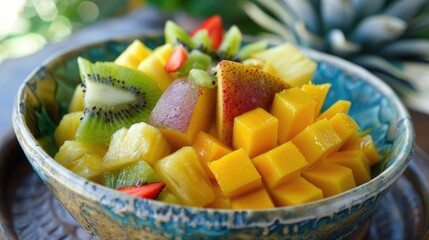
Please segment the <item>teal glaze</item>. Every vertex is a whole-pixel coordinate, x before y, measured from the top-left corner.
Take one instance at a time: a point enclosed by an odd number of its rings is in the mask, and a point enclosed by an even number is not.
[[[13,114],[14,131],[30,163],[61,203],[82,226],[97,238],[108,239],[135,239],[139,238],[160,239],[167,238],[204,239],[218,237],[229,239],[243,238],[294,239],[298,238],[311,239],[330,239],[343,238],[362,224],[368,217],[386,191],[399,177],[405,169],[412,156],[414,140],[413,127],[408,113],[394,92],[384,83],[366,71],[343,60],[310,50],[304,50],[307,55],[319,63],[313,80],[316,83],[331,83],[332,87],[327,97],[325,108],[340,98],[352,101],[350,112],[362,129],[372,128],[371,133],[383,156],[383,162],[372,168],[374,178],[369,182],[347,192],[315,202],[298,206],[254,211],[239,211],[196,208],[171,205],[156,201],[135,198],[80,178],[51,159],[57,149],[51,137],[55,126],[66,110],[75,86],[80,82],[76,61],[77,56],[82,56],[94,61],[109,61],[114,59],[135,37],[125,39],[111,40],[69,50],[50,59],[33,72],[21,87],[16,98]],[[139,36],[152,49],[163,42],[160,35]]]

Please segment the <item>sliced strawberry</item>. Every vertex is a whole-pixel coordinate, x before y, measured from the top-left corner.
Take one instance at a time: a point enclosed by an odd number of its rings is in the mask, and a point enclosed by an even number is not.
[[[174,72],[181,68],[184,63],[187,59],[188,57],[188,53],[184,47],[182,46],[184,45],[181,45],[177,46],[172,54],[168,60],[165,66],[165,68],[166,72],[171,73],[169,72]]]
[[[213,15],[205,20],[202,24],[197,27],[192,31],[191,36],[192,36],[198,31],[202,29],[207,29],[207,30],[212,42],[212,49],[215,50],[219,47],[222,41],[223,35],[223,27],[222,18],[218,15]]]
[[[155,199],[163,189],[166,185],[165,183],[161,182],[152,182],[154,183],[149,183],[137,186],[129,186],[116,189],[120,192],[128,194],[142,198],[151,199]]]

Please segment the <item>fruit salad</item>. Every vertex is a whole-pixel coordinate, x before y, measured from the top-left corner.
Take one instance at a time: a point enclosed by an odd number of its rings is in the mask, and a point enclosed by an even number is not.
[[[263,41],[243,45],[241,31],[234,25],[224,32],[221,17],[214,15],[189,34],[174,22],[167,21],[165,27],[165,44],[151,49],[137,39],[113,62],[92,62],[83,58],[77,58],[82,83],[76,89],[69,105],[69,113],[64,115],[55,131],[54,138],[59,149],[54,158],[60,164],[82,177],[127,194],[174,204],[199,207],[230,209],[263,209],[302,204],[333,196],[365,183],[371,179],[371,167],[382,160],[368,131],[360,128],[348,113],[351,102],[342,99],[322,109],[331,84],[314,85],[311,80],[317,64],[307,57],[296,47],[288,43],[272,46]]]

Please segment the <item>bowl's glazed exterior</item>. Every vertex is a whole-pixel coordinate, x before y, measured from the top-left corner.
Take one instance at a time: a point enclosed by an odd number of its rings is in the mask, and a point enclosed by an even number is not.
[[[414,140],[414,133],[409,114],[393,91],[377,78],[366,71],[340,59],[310,50],[304,50],[306,54],[319,63],[313,81],[317,83],[331,82],[332,86],[325,105],[329,105],[339,99],[351,100],[352,106],[349,112],[363,129],[372,128],[371,134],[380,150],[384,160],[372,169],[375,177],[369,182],[342,194],[304,205],[254,211],[238,211],[195,208],[166,204],[157,201],[134,198],[81,178],[58,164],[52,157],[57,149],[50,136],[53,132],[60,118],[65,112],[75,86],[80,81],[76,60],[79,55],[94,61],[100,60],[105,61],[113,60],[135,37],[126,39],[106,41],[71,50],[50,59],[33,72],[21,87],[16,98],[13,113],[13,122],[16,135],[30,163],[61,203],[84,228],[96,237],[104,239],[181,238],[195,239],[220,237],[225,238],[302,239],[333,239],[345,237],[367,219],[383,195],[403,172],[412,156]],[[163,38],[159,35],[146,35],[137,37],[151,47],[161,44]]]

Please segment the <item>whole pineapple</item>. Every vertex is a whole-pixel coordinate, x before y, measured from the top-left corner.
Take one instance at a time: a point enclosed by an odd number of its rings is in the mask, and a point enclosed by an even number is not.
[[[255,0],[246,2],[243,7],[244,11],[258,24],[273,33],[274,37],[307,47],[339,56],[364,67],[383,79],[399,93],[410,107],[429,113],[429,61],[429,0]]]

